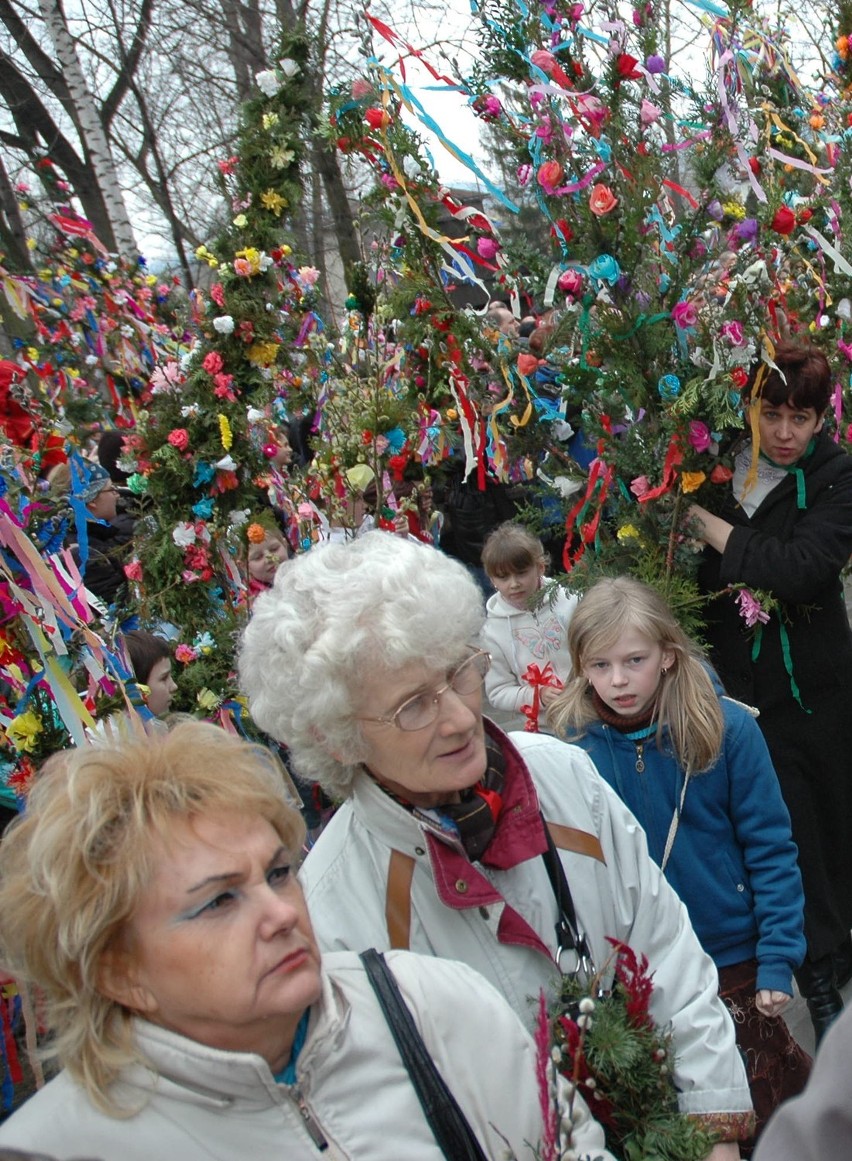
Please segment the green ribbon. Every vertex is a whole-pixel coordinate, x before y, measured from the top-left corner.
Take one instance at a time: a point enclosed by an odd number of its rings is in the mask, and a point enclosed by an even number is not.
[[[797,503],[797,509],[803,511],[807,509],[804,472],[801,466],[802,462],[808,459],[813,452],[816,441],[812,438],[800,459],[793,465],[778,464],[760,451],[760,457],[777,468],[781,468],[788,474],[794,474],[796,479]]]
[[[805,707],[802,701],[801,694],[793,673],[793,665],[789,637],[785,626],[779,617],[779,633],[784,666],[789,678],[791,691],[796,702],[805,713],[811,714],[812,710]],[[755,664],[761,651],[763,628],[763,624],[758,624],[755,632],[751,655],[751,662]]]

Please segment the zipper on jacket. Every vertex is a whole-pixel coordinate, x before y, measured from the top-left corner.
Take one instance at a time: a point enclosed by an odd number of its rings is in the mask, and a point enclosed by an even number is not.
[[[637,773],[641,774],[645,771],[644,750],[645,741],[643,740],[634,742],[636,752],[635,767]]]
[[[315,1120],[298,1085],[290,1085],[289,1089],[292,1097],[296,1103],[306,1129],[318,1151],[325,1151],[328,1147],[328,1143],[320,1127]]]

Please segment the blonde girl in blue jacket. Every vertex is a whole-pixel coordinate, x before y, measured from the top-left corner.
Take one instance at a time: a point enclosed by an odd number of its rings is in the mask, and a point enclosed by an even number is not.
[[[553,729],[588,752],[600,773],[633,812],[646,832],[649,851],[685,904],[699,940],[719,969],[721,993],[734,1019],[738,1042],[745,1055],[759,1131],[774,1106],[802,1089],[811,1062],[791,1038],[780,1015],[793,996],[792,975],[805,955],[802,884],[788,815],[765,742],[749,708],[721,696],[696,645],[683,632],[666,602],[654,589],[630,577],[598,581],[580,601],[567,632],[573,675],[548,712]]]

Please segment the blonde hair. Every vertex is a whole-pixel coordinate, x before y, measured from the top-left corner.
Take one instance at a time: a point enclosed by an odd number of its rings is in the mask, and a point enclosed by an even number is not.
[[[500,578],[511,573],[521,572],[547,561],[547,555],[541,542],[523,525],[509,521],[500,525],[492,531],[485,541],[481,556],[482,566],[488,576]]]
[[[206,723],[183,721],[166,734],[130,738],[114,744],[56,753],[45,765],[29,795],[26,812],[10,826],[0,846],[0,953],[4,966],[20,981],[37,985],[45,993],[49,1026],[54,1034],[49,1050],[84,1088],[94,1104],[113,1116],[128,1114],[108,1094],[120,1071],[138,1057],[132,1042],[131,1013],[99,991],[102,957],[116,944],[152,877],[156,841],[174,821],[212,812],[251,814],[267,819],[295,858],[304,840],[304,824],[287,791],[282,769],[271,752]]]
[[[723,742],[724,720],[719,698],[697,645],[684,633],[664,599],[655,589],[629,576],[599,580],[580,601],[568,627],[567,642],[572,662],[572,675],[562,693],[551,703],[547,719],[559,734],[569,731],[572,738],[580,737],[590,723],[598,719],[590,694],[590,686],[584,672],[588,659],[604,649],[611,648],[626,631],[634,630],[674,655],[673,664],[661,679],[657,698],[658,742],[664,726],[668,726],[676,758],[685,772],[690,775],[709,769],[717,759]]]

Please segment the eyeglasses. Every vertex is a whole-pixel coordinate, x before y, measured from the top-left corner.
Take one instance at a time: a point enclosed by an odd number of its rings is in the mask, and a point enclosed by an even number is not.
[[[405,701],[390,715],[375,717],[363,717],[358,720],[389,724],[407,732],[420,730],[432,724],[438,717],[440,699],[450,689],[459,696],[471,695],[479,690],[491,665],[491,655],[484,651],[476,651],[448,674],[445,684],[436,690],[415,695]]]

